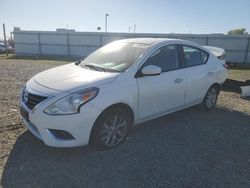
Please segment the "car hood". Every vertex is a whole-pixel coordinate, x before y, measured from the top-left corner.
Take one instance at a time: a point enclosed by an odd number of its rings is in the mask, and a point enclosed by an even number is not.
[[[69,65],[65,65],[53,68],[45,71],[38,74],[33,77],[33,81],[37,82],[38,84],[48,88],[51,89],[67,92],[72,92],[80,90],[89,87],[97,86],[103,84],[108,83],[114,80],[116,77],[118,73],[103,72],[92,70],[86,69],[74,64],[67,64]]]

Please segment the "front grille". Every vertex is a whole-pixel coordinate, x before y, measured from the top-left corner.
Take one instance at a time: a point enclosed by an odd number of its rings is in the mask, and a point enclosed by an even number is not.
[[[36,95],[29,93],[26,91],[26,94],[25,92],[24,90],[22,99],[26,106],[31,110],[38,104],[47,98],[47,97]],[[25,94],[27,98],[25,99],[24,99],[25,97],[24,96]]]

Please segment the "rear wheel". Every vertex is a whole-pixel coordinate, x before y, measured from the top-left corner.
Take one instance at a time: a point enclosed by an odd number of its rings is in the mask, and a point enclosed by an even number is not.
[[[211,86],[213,87],[210,87],[206,94],[202,103],[203,108],[206,110],[210,110],[214,108],[217,102],[217,100],[219,93],[219,89],[215,86]]]
[[[92,143],[96,149],[107,149],[115,147],[122,143],[126,138],[128,133],[131,126],[131,119],[127,113],[125,111],[116,109],[116,110],[112,109],[105,112],[99,117],[95,124],[93,128],[92,135],[91,134]]]

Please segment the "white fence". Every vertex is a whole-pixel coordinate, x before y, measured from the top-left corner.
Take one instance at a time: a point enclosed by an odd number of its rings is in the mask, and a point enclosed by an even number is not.
[[[58,31],[34,31],[14,30],[14,38],[16,55],[27,56],[57,56],[80,57],[84,57],[86,56],[98,48],[112,41],[120,39],[130,38],[139,37],[137,38],[145,37],[168,38],[174,38],[183,39],[195,42],[204,45],[215,46],[223,48],[226,50],[226,59],[228,62],[243,63],[250,63],[250,36],[248,35],[243,36],[221,35],[216,35],[180,34],[146,34],[138,33],[134,34],[124,33],[113,33],[91,32]]]

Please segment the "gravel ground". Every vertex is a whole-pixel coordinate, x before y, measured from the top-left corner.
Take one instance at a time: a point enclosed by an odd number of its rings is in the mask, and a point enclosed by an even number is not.
[[[237,92],[222,91],[219,97],[217,107],[209,112],[202,111],[195,107],[184,110],[144,123],[134,128],[126,143],[114,149],[106,151],[96,151],[88,146],[84,147],[65,149],[50,148],[46,146],[27,131],[22,125],[18,106],[19,92],[24,83],[35,74],[39,72],[66,62],[50,61],[41,61],[6,59],[0,58],[0,182],[3,187],[74,187],[78,186],[85,187],[187,187],[250,187],[250,101],[241,98]]]

